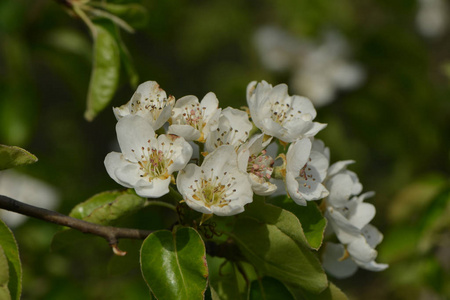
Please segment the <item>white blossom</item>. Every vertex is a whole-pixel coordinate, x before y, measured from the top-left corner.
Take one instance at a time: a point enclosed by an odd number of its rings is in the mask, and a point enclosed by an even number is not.
[[[365,71],[361,65],[349,59],[351,53],[349,45],[342,35],[335,31],[325,32],[323,41],[318,43],[310,40],[299,38],[280,28],[272,26],[264,26],[257,30],[254,36],[255,45],[264,66],[270,70],[275,71],[289,71],[291,74],[290,85],[296,93],[304,95],[310,99],[316,107],[320,107],[329,103],[336,97],[337,91],[341,89],[348,90],[358,87],[363,81],[365,77]]]
[[[173,109],[172,115],[168,132],[183,137],[189,141],[194,141],[205,142],[209,134],[212,130],[216,130],[221,110],[219,107],[218,99],[214,93],[211,92],[205,95],[200,104],[197,97],[193,96],[186,96],[177,100]]]
[[[167,97],[166,92],[160,88],[158,84],[154,81],[148,81],[139,85],[129,102],[119,107],[112,108],[117,119],[118,120],[123,117],[129,115],[137,115],[146,119],[151,125],[154,130],[156,130],[163,126],[165,122],[167,122],[171,115],[172,109],[176,99],[172,96]]]
[[[324,268],[334,276],[342,278],[352,275],[358,267],[373,271],[380,271],[386,269],[389,265],[376,263],[377,252],[375,248],[382,240],[383,236],[375,227],[368,223],[375,217],[375,208],[372,204],[364,202],[365,199],[374,195],[373,191],[361,194],[362,187],[356,174],[346,169],[347,165],[354,161],[341,161],[332,165],[329,169],[325,184],[330,193],[325,202],[326,206],[325,215],[332,229],[335,233],[342,246],[330,244],[325,250],[323,260]]]
[[[317,142],[318,146],[313,148],[313,144],[310,139],[306,138],[293,142],[289,147],[286,156],[286,174],[285,179],[286,189],[290,197],[299,205],[306,205],[306,201],[322,199],[328,195],[328,191],[322,183],[324,181],[328,167],[329,161],[326,155],[318,150],[326,151],[321,142]]]
[[[24,203],[48,209],[54,209],[60,201],[60,197],[58,191],[52,186],[47,183],[25,174],[19,173],[13,170],[6,170],[4,171],[0,171],[0,194],[15,199]],[[24,215],[3,210],[0,210],[0,217],[9,227],[13,228],[19,226],[28,218]]]
[[[448,3],[444,0],[418,0],[419,8],[416,17],[416,25],[419,31],[423,36],[432,38],[435,37],[442,36],[448,28],[449,22],[449,14],[450,12]]]
[[[206,140],[205,147],[206,151],[210,152],[222,145],[232,145],[237,149],[241,144],[245,143],[248,138],[250,130],[252,129],[252,125],[250,121],[246,112],[236,109],[228,107],[222,111],[220,116],[216,130],[211,131]]]
[[[258,195],[265,196],[273,194],[276,190],[277,186],[269,181],[273,171],[274,159],[268,155],[265,149],[272,139],[270,138],[264,142],[264,134],[254,135],[247,143],[241,145],[238,151],[238,161],[239,167],[243,172],[247,172],[252,186],[253,192]]]
[[[117,135],[120,148],[123,153],[113,152],[109,153],[105,159],[105,166],[110,177],[123,186],[130,188],[134,188],[137,194],[143,197],[156,198],[161,196],[169,192],[169,186],[171,179],[171,174],[184,168],[188,162],[192,155],[192,147],[181,137],[170,135],[161,135],[156,137],[153,129],[145,119],[139,116],[127,116],[120,119],[116,126]]]
[[[249,84],[247,88],[247,101],[252,119],[255,125],[265,134],[276,137],[284,142],[290,142],[307,137],[312,137],[318,132],[327,125],[311,121],[316,117],[316,112],[310,100],[304,97],[298,96],[289,96],[286,84],[280,84],[274,87],[264,81],[258,83],[255,81]]]
[[[243,212],[245,204],[252,202],[253,198],[253,194],[247,174],[239,170],[237,163],[237,155],[233,146],[229,145],[223,145],[207,155],[201,166],[190,164],[178,174],[177,181],[177,187],[189,207],[204,214],[215,214],[221,216],[228,216],[237,214]]]

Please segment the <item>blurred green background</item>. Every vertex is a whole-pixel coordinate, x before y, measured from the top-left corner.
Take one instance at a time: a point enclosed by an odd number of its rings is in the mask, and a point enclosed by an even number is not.
[[[148,19],[132,35],[122,31],[122,37],[130,52],[142,82],[156,80],[164,90],[177,98],[191,94],[201,98],[209,91],[215,92],[223,108],[246,106],[245,88],[250,81],[263,79],[274,85],[290,80],[291,72],[272,72],[264,67],[253,42],[255,30],[265,25],[275,25],[297,38],[319,41],[325,30],[333,29],[345,37],[351,49],[351,57],[365,69],[365,80],[354,90],[337,92],[334,102],[318,109],[317,121],[329,124],[318,136],[330,147],[332,162],[345,159],[357,160],[350,168],[357,172],[366,191],[373,190],[378,194],[370,200],[378,210],[373,222],[386,236],[379,248],[378,263],[390,263],[390,268],[380,274],[360,270],[353,277],[344,280],[330,279],[353,299],[450,299],[450,188],[449,183],[450,139],[450,26],[435,36],[424,36],[417,27],[417,15],[425,1],[351,0],[317,1],[295,0],[259,1],[219,0],[215,1],[161,0],[146,0],[141,3],[148,9]],[[111,103],[92,123],[83,118],[92,63],[92,40],[86,27],[79,19],[72,17],[60,2],[47,0],[1,0],[0,5],[0,143],[23,147],[36,155],[39,163],[19,169],[56,187],[62,197],[57,211],[67,214],[78,203],[101,191],[120,188],[107,174],[103,165],[105,155],[116,148],[115,123],[112,107],[126,103],[134,92],[123,70],[118,90]],[[124,258],[114,257],[106,242],[97,238],[80,236],[80,240],[64,248],[50,251],[52,236],[60,228],[34,220],[29,220],[14,230],[18,241],[24,269],[23,299],[148,299],[148,289],[141,277],[138,262],[139,242],[121,241],[121,247],[130,253]],[[138,228],[159,229],[170,225],[164,210],[151,208],[119,224]],[[449,19],[449,12],[441,9]]]

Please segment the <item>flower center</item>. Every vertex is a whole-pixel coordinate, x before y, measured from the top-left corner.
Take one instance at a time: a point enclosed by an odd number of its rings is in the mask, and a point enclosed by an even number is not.
[[[308,163],[306,163],[300,171],[298,177],[299,177],[305,181],[303,184],[303,186],[308,188],[311,189],[311,185],[307,182],[309,180],[316,181],[316,179],[313,175],[311,168],[311,167],[308,166]],[[311,162],[311,158],[309,158],[309,162]]]
[[[271,178],[271,175],[273,171],[273,166],[274,162],[273,158],[267,155],[266,154],[266,150],[262,150],[260,154],[258,155],[250,155],[249,160],[247,168],[247,172],[255,174],[257,176],[262,179],[267,180]]]
[[[195,186],[191,184],[190,188],[193,192],[193,198],[204,203],[206,207],[216,206],[221,207],[228,205],[230,201],[229,197],[237,191],[231,188],[235,185],[235,177],[226,176],[228,172],[224,172],[224,177],[220,180],[219,176],[215,176],[203,177],[203,178],[194,180]],[[211,169],[211,174],[212,176],[213,169]],[[202,169],[202,175],[204,172]]]
[[[215,136],[217,136],[216,140],[214,142],[215,149],[222,145],[234,145],[235,149],[240,146],[240,144],[244,143],[245,141],[248,137],[249,133],[245,131],[243,136],[238,129],[234,129],[233,127],[226,128],[222,128],[218,127]]]
[[[143,174],[140,175],[140,177],[148,177],[148,180],[151,181],[155,178],[166,179],[171,175],[168,172],[168,167],[174,162],[171,158],[173,151],[172,149],[165,149],[165,143],[161,143],[162,150],[151,147],[141,147],[141,154],[136,156],[138,163]],[[131,152],[136,152],[133,148]],[[170,147],[174,144],[170,143]],[[149,145],[151,140],[148,140]]]
[[[294,117],[300,116],[302,113],[300,110],[296,111],[293,110],[289,103],[284,103],[287,101],[277,101],[274,103],[272,103],[270,110],[272,114],[271,116],[272,120],[276,122],[281,125],[291,121]]]
[[[204,128],[206,124],[204,119],[205,115],[206,107],[200,107],[200,106],[200,103],[192,104],[191,105],[184,108],[185,112],[182,114],[185,124],[189,125],[200,131]]]

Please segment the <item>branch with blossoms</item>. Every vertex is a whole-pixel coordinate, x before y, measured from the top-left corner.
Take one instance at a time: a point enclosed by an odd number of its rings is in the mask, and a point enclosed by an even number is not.
[[[294,297],[304,299],[305,294],[326,295],[325,299],[342,298],[342,292],[329,281],[325,271],[337,279],[351,276],[360,268],[373,271],[382,271],[389,266],[375,262],[377,255],[376,247],[384,236],[369,222],[375,217],[375,207],[366,201],[374,192],[362,193],[363,189],[356,174],[346,168],[354,161],[340,161],[330,165],[330,151],[324,142],[314,136],[327,126],[314,121],[317,113],[310,100],[304,97],[288,95],[288,87],[284,84],[273,86],[266,82],[251,82],[246,89],[248,109],[220,108],[219,101],[213,92],[207,93],[201,100],[191,95],[177,99],[168,95],[156,82],[148,81],[139,85],[129,102],[112,110],[117,120],[116,129],[120,151],[107,154],[104,161],[107,173],[116,182],[129,190],[101,193],[76,206],[68,216],[21,204],[7,197],[0,197],[0,207],[104,237],[112,246],[116,254],[124,254],[117,247],[118,238],[144,239],[140,253],[141,274],[157,299],[202,299],[208,286],[212,295],[234,295],[224,281],[230,280],[222,269],[232,270],[234,280],[251,291],[261,287],[261,280],[269,281]],[[145,231],[104,226],[151,204],[169,207],[176,215],[176,220],[169,230]]]

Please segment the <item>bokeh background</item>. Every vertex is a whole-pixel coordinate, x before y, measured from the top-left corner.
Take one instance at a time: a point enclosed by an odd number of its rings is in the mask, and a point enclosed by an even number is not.
[[[365,190],[376,190],[376,196],[369,200],[378,208],[374,223],[386,236],[379,248],[378,263],[390,263],[390,268],[380,274],[359,270],[353,277],[343,280],[329,278],[353,299],[450,299],[450,201],[449,190],[450,135],[450,3],[445,0],[340,0],[330,1],[284,0],[266,1],[215,0],[144,0],[148,15],[133,35],[122,31],[122,38],[130,51],[141,81],[154,80],[168,93],[178,98],[191,94],[201,98],[210,91],[215,92],[223,108],[228,106],[239,107],[246,105],[245,88],[251,80],[265,80],[272,84],[288,83],[292,94],[308,95],[315,102],[326,89],[325,101],[318,103],[316,120],[329,126],[318,135],[330,147],[332,162],[351,158],[357,162],[349,168],[358,173]],[[83,118],[92,63],[92,41],[86,26],[55,0],[1,0],[0,5],[0,143],[23,147],[39,157],[38,163],[16,170],[52,185],[59,200],[51,205],[66,215],[78,203],[101,191],[120,188],[106,173],[103,163],[105,155],[116,147],[115,124],[112,107],[122,105],[131,98],[135,88],[129,85],[126,73],[122,72],[119,88],[110,105],[91,123]],[[53,235],[59,230],[57,226],[29,219],[14,226],[24,269],[23,299],[148,299],[148,289],[141,277],[138,262],[139,242],[121,241],[121,247],[130,253],[124,258],[114,257],[105,242],[99,238],[80,236],[70,245],[50,247]],[[165,228],[170,224],[163,209],[151,208],[123,221],[120,225],[151,229]],[[23,189],[31,189],[25,182]]]

